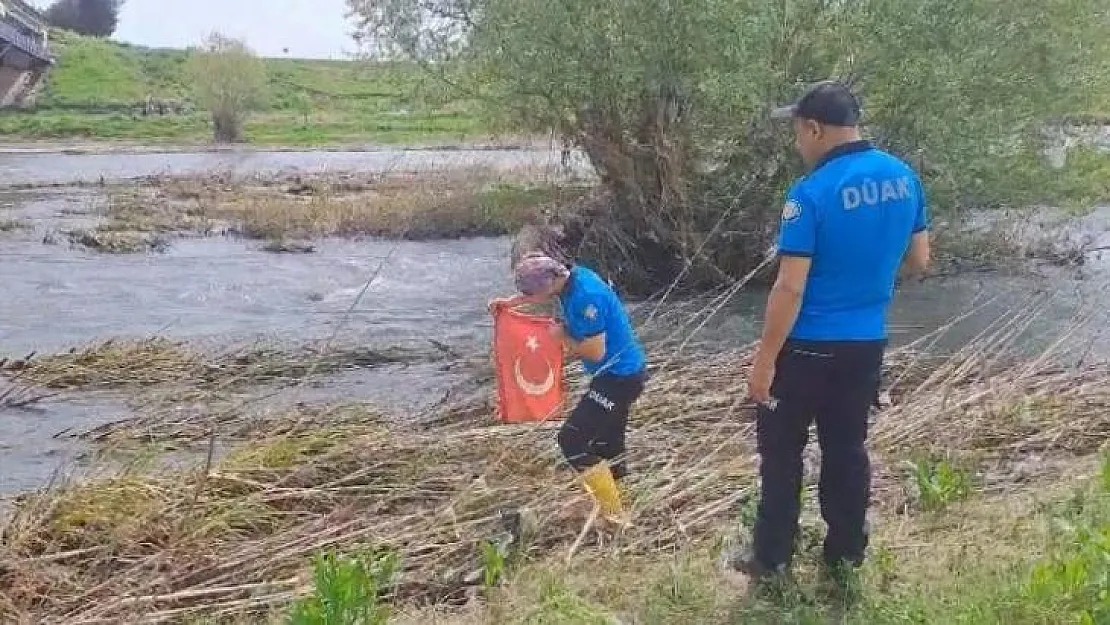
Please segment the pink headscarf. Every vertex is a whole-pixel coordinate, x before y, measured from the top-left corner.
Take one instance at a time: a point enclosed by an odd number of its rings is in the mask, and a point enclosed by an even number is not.
[[[516,267],[514,271],[514,278],[517,289],[525,295],[532,295],[550,290],[556,280],[569,276],[569,270],[565,265],[554,259],[545,255],[537,253],[533,253],[525,256]]]

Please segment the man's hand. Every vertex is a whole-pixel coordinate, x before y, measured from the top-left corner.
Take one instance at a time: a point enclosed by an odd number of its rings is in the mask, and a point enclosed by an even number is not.
[[[749,394],[752,400],[761,405],[773,405],[774,400],[771,396],[771,387],[775,375],[776,361],[798,317],[808,278],[808,274],[811,266],[811,259],[807,257],[785,256],[780,258],[779,273],[768,300],[762,337],[754,359],[749,381]]]
[[[923,231],[913,235],[910,246],[904,259],[900,271],[902,279],[906,280],[915,279],[922,282],[927,278],[931,257],[929,232]]]
[[[768,405],[772,403],[771,389],[775,373],[775,364],[774,359],[765,357],[761,354],[757,354],[749,378],[749,397],[756,403],[760,405]]]

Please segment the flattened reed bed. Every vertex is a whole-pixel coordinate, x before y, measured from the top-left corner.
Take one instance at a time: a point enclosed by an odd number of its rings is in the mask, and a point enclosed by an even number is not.
[[[190,615],[226,616],[284,605],[311,585],[306,568],[311,555],[327,548],[391,547],[404,555],[405,572],[395,601],[418,604],[463,601],[484,540],[495,540],[506,532],[505,510],[525,509],[534,521],[523,547],[536,558],[569,552],[581,532],[589,506],[569,471],[560,468],[552,425],[504,426],[491,424],[487,394],[480,393],[438,410],[444,421],[406,428],[366,420],[284,437],[255,439],[225,462],[198,471],[66,486],[25,498],[3,530],[0,546],[0,612],[6,619],[79,623],[178,622]],[[881,514],[893,511],[901,477],[889,468],[913,454],[929,450],[966,451],[1015,460],[1030,452],[1084,455],[1095,451],[1110,431],[1110,366],[1063,366],[1054,356],[1014,362],[999,354],[1017,321],[1001,325],[944,363],[925,362],[913,351],[898,352],[888,373],[895,403],[874,415],[873,442],[877,457],[876,503]],[[655,356],[659,366],[634,416],[629,493],[635,524],[604,548],[628,554],[649,554],[708,541],[754,491],[756,460],[751,409],[745,402],[744,372],[751,350],[742,349],[691,358]]]
[[[401,420],[431,427],[468,427],[494,414],[493,371],[487,358],[465,356],[445,345],[433,344],[430,349],[336,350],[320,357],[309,350],[290,352],[256,346],[212,354],[161,337],[136,341],[108,341],[56,356],[0,362],[0,369],[30,389],[34,385],[54,389],[121,389],[141,392],[133,399],[136,415],[73,434],[98,443],[161,442],[205,442],[214,435],[225,441],[243,441],[278,435],[299,435],[336,425],[354,425],[379,421],[382,413],[363,404],[301,405],[287,412],[262,416],[243,409],[243,400],[235,393],[262,384],[290,386],[306,382],[309,374],[322,376],[345,368],[438,361],[444,373],[463,374],[466,379],[446,392],[445,397],[422,415]],[[637,407],[640,411],[652,397],[662,398],[666,410],[711,411],[737,407],[732,386],[750,356],[750,348],[711,352],[707,346],[696,346],[679,355],[680,344],[672,341],[655,344],[651,348],[655,374],[652,394]],[[890,355],[886,374],[894,394],[901,393],[913,379],[913,368],[929,367],[932,360],[912,350],[901,350]],[[570,396],[581,393],[587,380],[574,368],[568,371],[567,391]]]
[[[51,393],[41,391],[34,386],[17,380],[13,382],[0,382],[0,409],[24,409],[32,406],[50,397]]]
[[[586,189],[544,170],[524,168],[508,171],[474,167],[457,170],[360,174],[289,174],[243,177],[225,174],[186,178],[154,177],[111,191],[106,222],[99,227],[104,231],[204,233],[227,232],[270,241],[277,246],[287,238],[298,239],[335,236],[428,239],[509,234],[537,217],[542,211],[569,204],[582,197]]]
[[[311,349],[287,350],[258,344],[211,353],[194,348],[183,342],[156,337],[139,340],[109,340],[55,355],[38,357],[35,353],[18,360],[0,359],[0,373],[24,382],[55,390],[140,388],[163,385],[187,385],[195,389],[208,390],[261,384],[302,381],[309,372],[323,374],[348,368],[377,366],[437,359],[445,355],[441,348],[334,349],[323,355]]]

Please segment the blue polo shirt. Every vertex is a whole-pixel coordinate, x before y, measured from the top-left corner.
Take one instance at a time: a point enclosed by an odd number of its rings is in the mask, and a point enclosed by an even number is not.
[[[594,272],[585,267],[576,266],[571,269],[571,276],[566,290],[560,299],[567,335],[579,342],[605,333],[605,358],[601,363],[582,362],[585,369],[591,376],[601,373],[619,376],[631,376],[643,373],[646,367],[646,356],[622,302],[612,288]]]
[[[887,339],[886,317],[898,274],[913,234],[927,230],[928,217],[924,189],[919,177],[906,163],[863,140],[836,147],[811,173],[792,186],[784,208],[778,244],[779,255],[811,257],[812,264],[800,311],[790,338],[811,341],[878,341]]]

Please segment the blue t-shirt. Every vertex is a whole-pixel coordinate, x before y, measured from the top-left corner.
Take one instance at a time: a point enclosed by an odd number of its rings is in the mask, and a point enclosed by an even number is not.
[[[834,150],[817,167],[790,190],[783,212],[778,247],[779,255],[812,257],[812,264],[799,315],[790,337],[799,340],[824,341],[875,341],[887,339],[886,317],[899,270],[914,234],[926,230],[928,217],[923,185],[915,172],[904,162],[864,141],[849,143]]]
[[[605,333],[605,359],[598,363],[583,361],[584,368],[591,376],[599,373],[620,376],[630,376],[643,373],[646,366],[646,356],[622,302],[612,288],[594,272],[584,267],[576,266],[572,269],[568,289],[560,298],[566,331],[569,337],[578,342]]]

